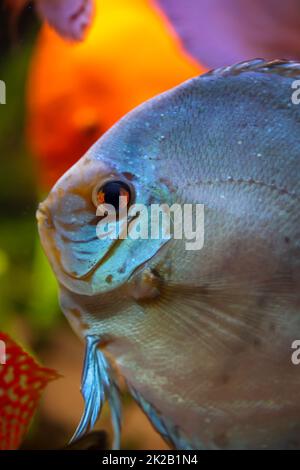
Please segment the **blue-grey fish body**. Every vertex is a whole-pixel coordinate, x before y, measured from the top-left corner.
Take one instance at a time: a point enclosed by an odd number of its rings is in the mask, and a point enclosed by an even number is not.
[[[42,243],[59,282],[62,309],[74,328],[82,337],[97,338],[114,359],[116,366],[125,378],[132,393],[160,432],[170,443],[179,448],[280,448],[300,446],[300,368],[292,363],[292,343],[300,337],[300,238],[299,215],[300,189],[300,107],[291,102],[293,80],[300,77],[300,64],[277,62],[266,63],[258,60],[219,70],[191,80],[172,90],[143,104],[120,121],[94,145],[86,155],[61,178],[40,208],[38,215]],[[145,204],[204,204],[204,244],[202,250],[186,250],[186,239],[107,240],[96,237],[97,216],[93,198],[96,189],[108,181],[123,181],[131,188],[135,202]],[[104,365],[107,395],[111,387],[109,366]],[[85,382],[87,396],[91,388],[88,378]]]

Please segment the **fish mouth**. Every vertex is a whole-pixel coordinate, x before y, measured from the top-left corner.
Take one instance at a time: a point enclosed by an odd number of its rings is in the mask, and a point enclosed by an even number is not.
[[[38,224],[39,227],[44,225],[48,227],[49,228],[54,228],[54,225],[52,219],[51,213],[47,206],[45,202],[41,202],[40,204],[39,202],[38,208],[36,212],[36,217]]]
[[[53,270],[57,276],[59,274],[59,270],[63,271],[63,268],[61,262],[60,252],[55,243],[54,238],[51,234],[55,231],[55,227],[51,213],[49,208],[45,201],[40,203],[39,204],[36,213],[36,217],[40,239],[45,254],[48,258]]]

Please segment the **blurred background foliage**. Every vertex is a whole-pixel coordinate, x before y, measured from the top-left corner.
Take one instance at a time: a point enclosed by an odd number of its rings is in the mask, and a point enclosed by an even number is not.
[[[1,2],[1,42],[0,75],[6,84],[6,105],[0,106],[0,136],[1,160],[0,183],[0,208],[1,214],[0,225],[0,306],[1,310],[0,329],[11,329],[16,317],[29,318],[29,303],[33,285],[31,270],[36,237],[35,213],[37,201],[36,173],[33,167],[33,162],[26,147],[24,135],[25,107],[25,93],[26,79],[29,61],[35,35],[38,27],[36,18],[32,15],[32,9],[27,9],[20,21],[20,31],[14,30],[9,20],[9,13]],[[15,36],[20,34],[21,40],[17,42]]]
[[[17,24],[12,23],[10,13],[1,2],[1,39],[0,77],[6,84],[6,105],[0,107],[0,143],[1,155],[0,190],[0,274],[1,278],[0,289],[0,306],[1,310],[0,329],[14,330],[14,323],[21,318],[21,323],[27,321],[29,326],[43,329],[54,324],[58,311],[57,297],[53,294],[55,287],[55,281],[37,244],[37,229],[35,221],[35,214],[37,203],[41,196],[38,192],[37,174],[34,162],[26,145],[25,130],[26,109],[25,105],[26,83],[30,59],[39,25],[31,5],[25,10]],[[41,268],[48,282],[38,283]],[[43,305],[43,314],[41,314],[41,305]]]

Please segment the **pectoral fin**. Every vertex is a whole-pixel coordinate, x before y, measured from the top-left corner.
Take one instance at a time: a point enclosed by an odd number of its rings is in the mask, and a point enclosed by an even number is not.
[[[107,399],[110,407],[114,431],[114,438],[113,449],[120,449],[120,443],[121,413],[121,408],[118,389],[113,376],[113,372],[107,359],[99,347],[100,338],[97,336],[86,336],[86,350],[83,371],[81,389],[85,404],[84,412],[76,431],[70,442],[77,440],[93,428],[101,412],[104,403]]]

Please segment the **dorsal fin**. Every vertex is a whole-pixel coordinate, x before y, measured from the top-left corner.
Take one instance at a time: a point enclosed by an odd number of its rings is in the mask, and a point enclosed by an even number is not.
[[[204,76],[212,75],[225,77],[230,76],[238,75],[244,72],[254,72],[270,74],[276,74],[285,77],[295,78],[300,77],[300,62],[291,61],[287,60],[273,60],[269,61],[264,59],[254,59],[249,61],[245,61],[229,66],[218,68],[210,71],[206,74]]]

